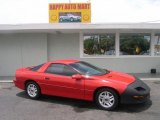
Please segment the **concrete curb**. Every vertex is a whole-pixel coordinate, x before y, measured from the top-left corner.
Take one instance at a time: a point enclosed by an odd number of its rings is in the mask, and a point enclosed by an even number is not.
[[[160,78],[139,78],[142,80],[150,80],[153,81],[151,80],[155,81],[153,80],[160,81]]]
[[[12,80],[0,80],[0,83],[12,83],[14,81]]]
[[[140,78],[141,80],[146,81],[160,81],[160,78]],[[13,83],[13,80],[0,80],[0,83]]]

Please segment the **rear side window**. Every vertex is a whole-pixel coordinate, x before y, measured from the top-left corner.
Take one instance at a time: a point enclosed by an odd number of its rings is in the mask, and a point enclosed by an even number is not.
[[[70,67],[66,65],[62,64],[51,64],[47,69],[45,72],[48,73],[60,75],[67,76],[71,76],[75,74],[77,74],[77,72]]]
[[[37,71],[45,64],[41,64],[36,66],[35,66],[32,68],[29,69],[32,71]]]

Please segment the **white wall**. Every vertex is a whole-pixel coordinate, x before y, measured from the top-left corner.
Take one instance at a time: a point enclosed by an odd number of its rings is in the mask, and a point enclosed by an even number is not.
[[[1,34],[0,37],[0,76],[10,76],[14,75],[16,69],[22,67],[34,65],[36,65],[44,62],[47,61],[47,38],[45,34]]]
[[[80,58],[80,49],[79,34],[31,34],[27,33],[29,34],[0,34],[0,76],[10,76],[14,75],[15,71],[15,69],[22,67],[36,65],[44,62],[48,60],[63,59],[77,59],[84,60],[101,67],[124,72],[131,73],[149,73],[151,68],[156,68],[160,73],[160,57],[138,57],[126,58],[128,57],[122,58]]]
[[[120,58],[80,58],[80,51],[79,46],[80,48],[79,41],[79,34],[59,34],[61,35],[53,34],[49,34],[48,37],[48,58],[49,60],[62,59],[70,59],[68,58],[75,59],[79,59],[87,61],[93,64],[97,65],[101,67],[124,72],[131,73],[149,73],[151,68],[157,68],[158,72],[160,72],[160,57],[134,57],[126,58],[128,57]]]
[[[57,34],[59,35],[55,34],[48,34],[48,60],[63,59],[79,59],[80,54],[79,49],[79,34]]]

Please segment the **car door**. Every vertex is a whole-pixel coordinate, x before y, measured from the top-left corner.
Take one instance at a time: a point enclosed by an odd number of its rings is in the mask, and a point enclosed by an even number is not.
[[[55,63],[57,64],[52,64],[48,66],[49,67],[45,70],[44,77],[44,84],[42,89],[45,89],[42,91],[45,91],[45,94],[60,96],[67,97],[82,99],[84,98],[84,79],[77,80],[72,78],[72,75],[77,74],[77,73],[74,69],[67,65],[63,64],[59,64]]]

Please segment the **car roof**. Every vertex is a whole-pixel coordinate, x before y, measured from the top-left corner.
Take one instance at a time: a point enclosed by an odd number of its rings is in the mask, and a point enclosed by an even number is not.
[[[77,62],[79,62],[79,60],[67,59],[63,59],[65,60],[54,60],[49,62],[52,63],[56,63],[65,64],[69,64]]]

